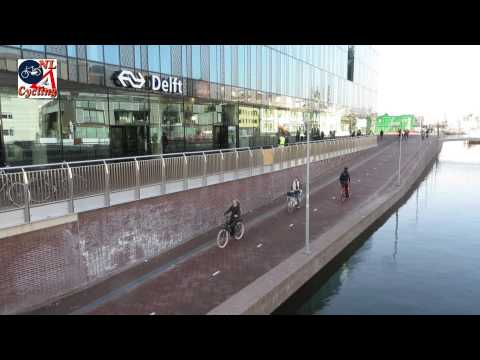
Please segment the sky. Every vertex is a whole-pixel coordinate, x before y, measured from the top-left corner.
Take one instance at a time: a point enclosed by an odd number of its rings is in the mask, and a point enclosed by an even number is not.
[[[480,114],[480,46],[468,45],[375,45],[375,49],[379,52],[378,67],[379,68],[377,114],[387,113],[393,115],[407,114],[422,115],[428,120],[443,120],[445,116],[449,122],[456,123],[461,116],[471,113]]]

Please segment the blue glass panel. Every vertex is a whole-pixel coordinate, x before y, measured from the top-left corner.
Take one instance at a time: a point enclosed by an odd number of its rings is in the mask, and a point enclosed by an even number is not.
[[[72,57],[76,57],[76,45],[67,45],[67,52],[68,56]]]
[[[225,82],[227,85],[231,85],[232,83],[231,69],[232,65],[232,52],[231,47],[230,45],[226,45],[224,46],[225,50]]]
[[[267,92],[268,90],[267,86],[268,76],[268,50],[269,49],[264,46],[262,46],[262,91],[263,91]]]
[[[45,50],[45,46],[43,45],[23,45],[22,48],[25,49],[37,51],[44,52]]]
[[[87,45],[87,58],[90,60],[99,62],[103,62],[103,46],[101,45]]]
[[[239,45],[238,48],[238,64],[239,70],[238,68],[239,86],[241,87],[245,87],[245,59],[246,49],[244,45]]]
[[[200,50],[200,46],[198,45],[192,45],[192,77],[195,79],[200,79],[201,77],[201,67]]]
[[[252,89],[256,89],[257,87],[257,77],[256,54],[256,45],[251,45],[251,87]]]
[[[161,72],[165,74],[171,74],[171,52],[170,45],[160,45],[160,50],[161,68]]]
[[[105,45],[104,48],[105,58],[105,62],[109,64],[119,65],[119,46],[117,45]]]
[[[135,45],[135,68],[140,69],[141,69],[141,52],[140,45]]]
[[[148,45],[148,65],[149,71],[156,72],[160,72],[160,64],[159,53],[159,49],[158,45]]]
[[[215,45],[210,45],[209,47],[210,57],[209,55],[210,65],[210,81],[213,82],[218,82],[218,72],[217,61],[216,50],[217,46]]]

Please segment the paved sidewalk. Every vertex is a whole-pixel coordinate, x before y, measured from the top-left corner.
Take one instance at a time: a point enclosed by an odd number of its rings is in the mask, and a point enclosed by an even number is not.
[[[38,314],[57,313],[90,314],[205,314],[256,279],[283,261],[304,246],[305,228],[305,208],[290,214],[286,212],[285,199],[278,200],[246,216],[246,236],[240,241],[232,240],[225,249],[219,249],[214,244],[217,229],[186,244],[173,252],[155,259],[146,264],[127,271],[123,274],[63,300],[53,305],[33,312]],[[310,199],[311,212],[310,233],[312,238],[317,237],[338,222],[346,212],[354,212],[398,171],[398,139],[385,137],[378,147],[367,150],[347,161],[345,165],[349,166],[352,179],[352,198],[343,204],[338,201],[339,192],[338,177],[343,166],[324,174],[313,184]],[[421,140],[412,137],[402,143],[402,164],[411,160],[419,150]]]

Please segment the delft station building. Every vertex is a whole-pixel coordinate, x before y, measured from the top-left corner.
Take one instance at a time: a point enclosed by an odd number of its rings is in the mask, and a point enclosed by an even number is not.
[[[298,134],[304,135],[304,118],[310,119],[314,133],[335,131],[336,136],[347,135],[353,129],[364,129],[374,111],[377,97],[377,52],[372,46],[330,45],[55,45],[0,45],[0,102],[1,122],[0,145],[0,166],[10,166],[196,151],[230,148],[277,145],[279,134],[284,134],[290,143],[300,140]],[[57,78],[58,96],[53,99],[37,99],[19,98],[17,88],[17,59],[57,59]]]

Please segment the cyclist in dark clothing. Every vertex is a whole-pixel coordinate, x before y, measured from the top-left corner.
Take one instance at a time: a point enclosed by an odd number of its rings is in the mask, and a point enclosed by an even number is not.
[[[350,177],[347,166],[346,166],[341,174],[339,179],[342,189],[344,189],[346,198],[349,198],[349,189]]]
[[[233,200],[231,207],[223,214],[226,215],[230,213],[231,213],[231,215],[228,221],[228,227],[229,225],[231,235],[233,236],[233,230],[236,223],[239,218],[240,218],[241,214],[240,204],[238,200]]]

